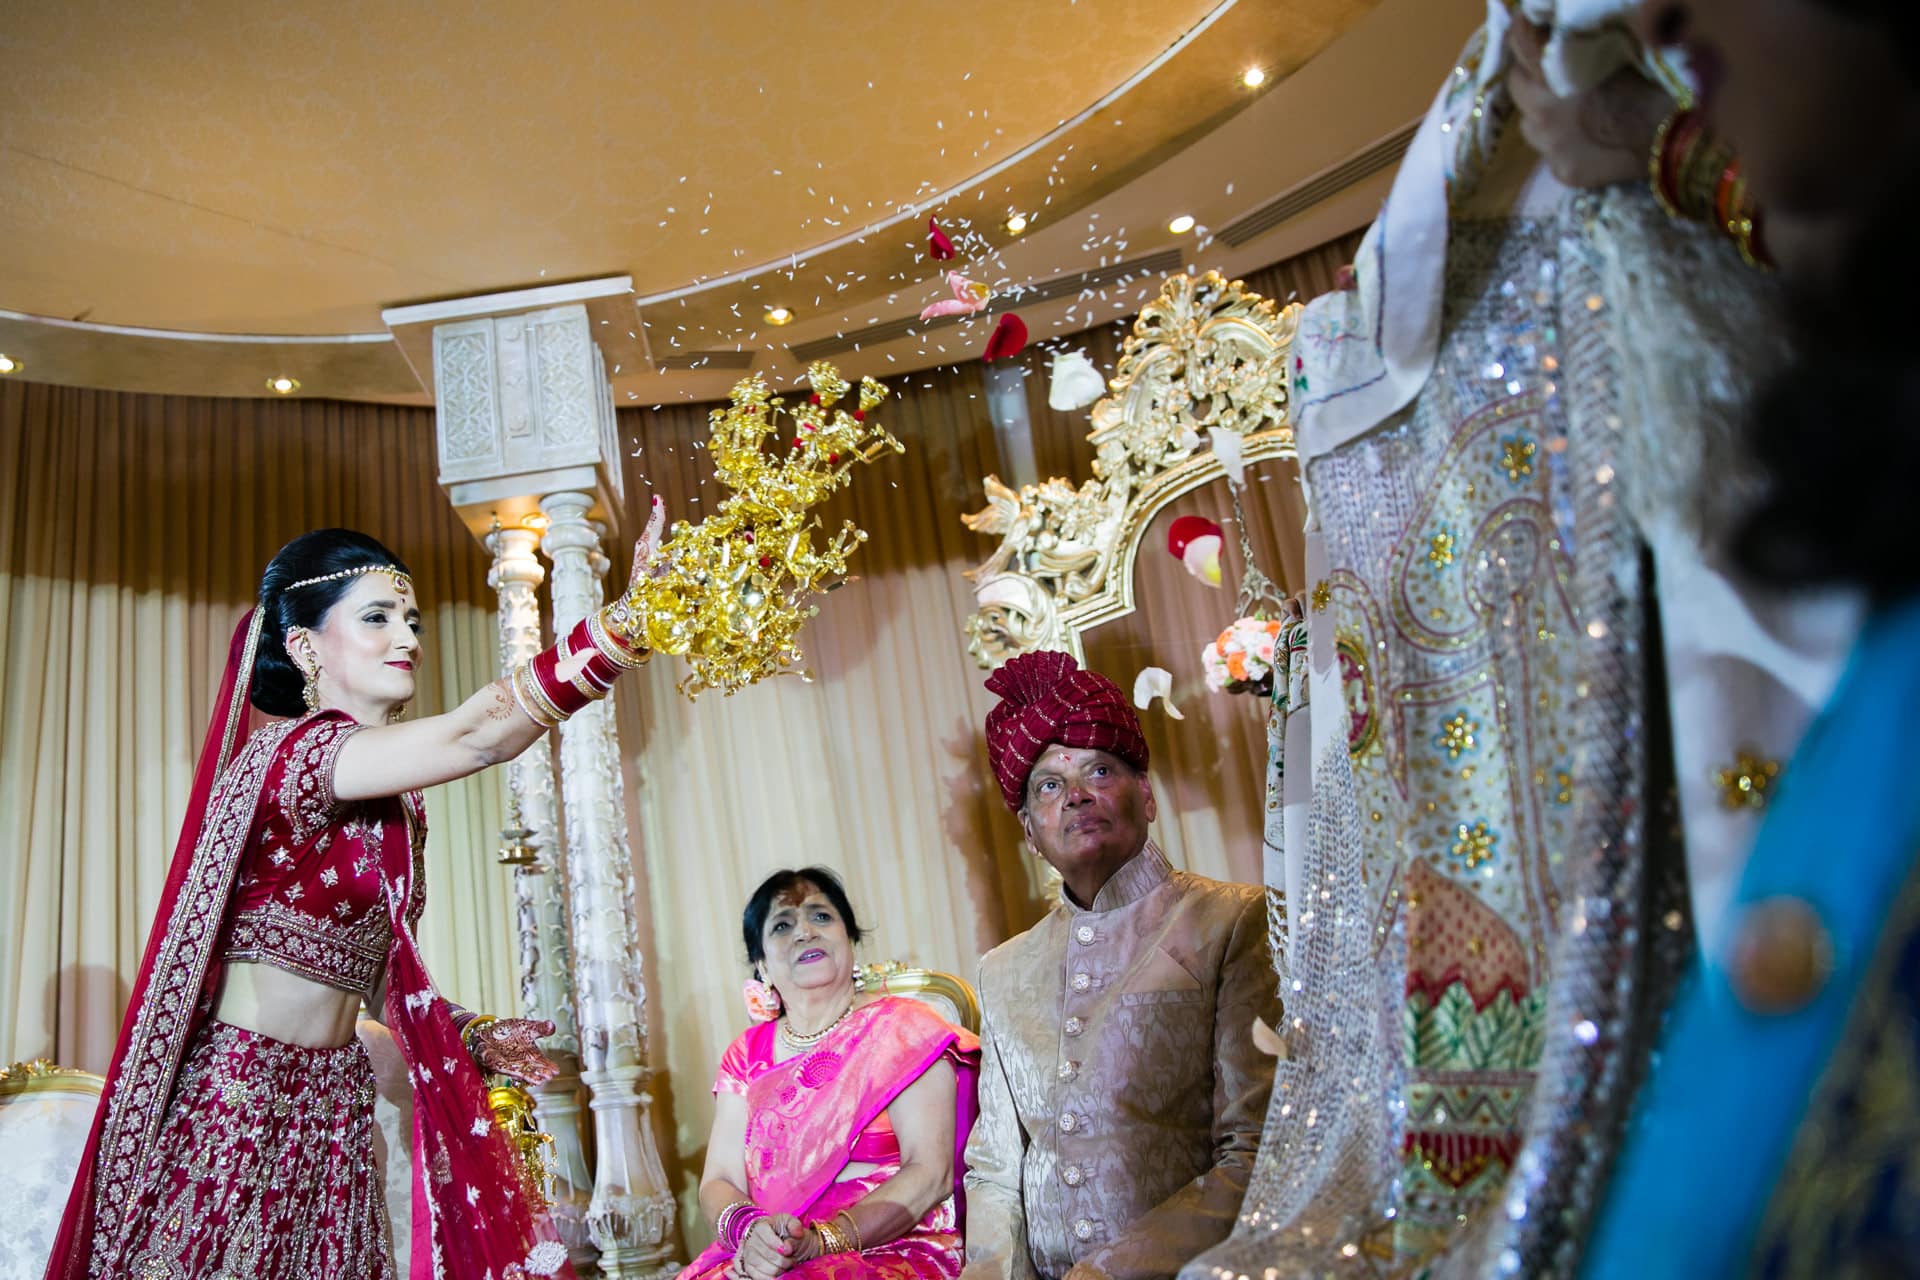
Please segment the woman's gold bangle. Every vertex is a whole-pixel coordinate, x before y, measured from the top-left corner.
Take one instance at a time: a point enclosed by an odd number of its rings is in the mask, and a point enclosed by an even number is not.
[[[495,1015],[483,1015],[473,1016],[461,1033],[461,1040],[470,1057],[478,1058],[473,1038],[476,1032],[499,1020]]]
[[[852,1252],[864,1252],[864,1246],[857,1222],[851,1213],[850,1209],[844,1209],[835,1215],[834,1220],[836,1224],[844,1219],[846,1226],[845,1235],[851,1240]]]

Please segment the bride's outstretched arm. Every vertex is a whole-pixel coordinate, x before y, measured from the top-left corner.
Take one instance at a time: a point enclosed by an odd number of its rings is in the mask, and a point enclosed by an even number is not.
[[[602,626],[589,644],[584,622],[569,638],[513,675],[490,683],[449,712],[404,723],[368,727],[352,734],[341,748],[333,772],[334,796],[344,801],[395,795],[461,778],[518,756],[587,698],[605,695],[619,670],[644,660],[644,651],[633,653]],[[632,572],[642,574],[661,531],[665,509],[656,501],[646,530],[636,547]]]

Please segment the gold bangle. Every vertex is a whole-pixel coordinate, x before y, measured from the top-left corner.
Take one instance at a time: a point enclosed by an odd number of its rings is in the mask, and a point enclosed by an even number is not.
[[[529,716],[544,727],[553,728],[570,717],[548,697],[532,667],[532,659],[515,668],[514,676],[516,692]]]
[[[477,1064],[478,1054],[472,1038],[476,1032],[498,1021],[495,1015],[478,1015],[471,1019],[461,1033],[461,1040],[470,1057],[475,1059]]]
[[[1648,159],[1648,180],[1657,204],[1670,218],[1680,219],[1684,216],[1668,198],[1662,186],[1662,168],[1667,140],[1673,126],[1683,113],[1686,108],[1677,108],[1665,117],[1657,128]]]
[[[829,1220],[816,1220],[811,1227],[820,1240],[822,1257],[828,1254],[850,1252],[850,1245],[836,1226]]]
[[[524,714],[542,728],[549,729],[554,728],[558,721],[550,719],[545,709],[545,700],[538,697],[531,687],[538,683],[532,679],[529,664],[523,663],[512,671],[509,681],[514,700]]]
[[[609,605],[588,616],[588,637],[596,651],[622,669],[631,670],[646,665],[650,657],[650,650],[625,642],[615,628],[608,625],[608,617],[617,606]]]
[[[572,677],[570,682],[581,694],[590,700],[596,702],[608,697],[611,689],[603,689],[596,685],[586,673],[584,667]]]
[[[841,1219],[845,1220],[847,1230],[845,1234],[850,1238],[853,1252],[858,1253],[864,1252],[864,1243],[857,1223],[849,1209],[844,1209],[835,1215],[834,1220],[837,1224]]]

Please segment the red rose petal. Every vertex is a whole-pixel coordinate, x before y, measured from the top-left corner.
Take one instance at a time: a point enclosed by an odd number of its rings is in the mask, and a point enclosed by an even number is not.
[[[955,256],[955,250],[951,241],[940,229],[935,218],[930,217],[928,222],[929,232],[929,256],[935,260],[952,260]]]
[[[1013,356],[1024,348],[1028,340],[1028,331],[1022,320],[1012,313],[1003,313],[999,318],[994,329],[987,342],[982,359],[989,362]]]

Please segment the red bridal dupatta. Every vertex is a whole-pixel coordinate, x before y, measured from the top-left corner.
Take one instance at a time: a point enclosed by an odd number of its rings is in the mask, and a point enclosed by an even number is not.
[[[301,721],[274,722],[248,737],[248,695],[258,638],[257,609],[242,620],[233,637],[218,701],[199,760],[192,796],[89,1137],[50,1261],[46,1280],[89,1280],[120,1264],[128,1244],[121,1226],[141,1192],[140,1180],[155,1148],[184,1058],[212,1010],[221,970],[217,950],[240,861],[253,830],[265,780],[282,744]],[[411,1280],[517,1280],[573,1274],[549,1218],[525,1197],[510,1148],[486,1109],[486,1087],[434,989],[404,914],[414,871],[409,823],[384,822],[381,857],[393,934],[387,965],[386,1021],[408,1062],[415,1091]]]
[[[776,1024],[763,1022],[742,1037],[750,1064],[758,1064],[746,1085],[745,1167],[749,1194],[762,1209],[810,1221],[845,1206],[835,1191],[845,1189],[856,1199],[872,1187],[836,1181],[850,1161],[871,1159],[867,1132],[890,1104],[943,1056],[953,1063],[957,1076],[953,1172],[956,1213],[963,1210],[964,1149],[975,1117],[980,1046],[976,1036],[950,1025],[929,1006],[905,997],[884,997],[854,1011],[838,1029],[811,1050],[777,1063],[771,1063]],[[691,1263],[681,1276],[704,1275],[732,1256],[718,1241]]]

